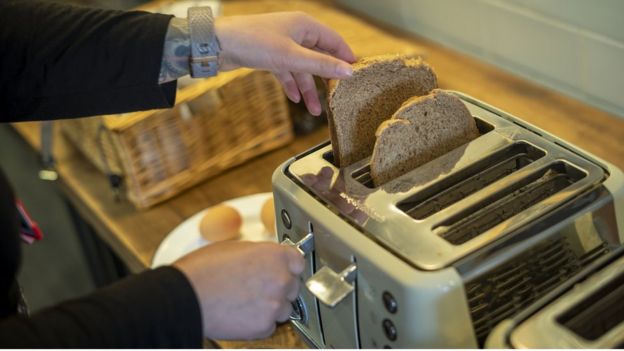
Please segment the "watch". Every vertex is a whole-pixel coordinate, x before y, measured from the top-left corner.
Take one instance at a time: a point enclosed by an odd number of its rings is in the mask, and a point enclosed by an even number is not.
[[[220,50],[220,46],[215,31],[213,14],[210,7],[205,6],[203,7],[192,7],[188,9],[188,20],[190,39],[191,52],[190,61],[190,74],[192,78],[209,77],[216,76],[218,72],[218,57]]]

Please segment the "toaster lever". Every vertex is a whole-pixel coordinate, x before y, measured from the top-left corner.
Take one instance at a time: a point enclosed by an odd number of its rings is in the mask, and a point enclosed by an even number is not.
[[[291,246],[295,248],[305,257],[309,253],[313,251],[314,247],[313,233],[309,233],[296,243],[287,238],[282,241],[282,244],[285,245]]]
[[[353,282],[355,281],[357,271],[357,267],[355,263],[352,263],[338,274],[330,268],[326,266],[323,267],[314,274],[311,278],[306,281],[306,286],[311,293],[319,300],[330,308],[334,307],[354,290]]]

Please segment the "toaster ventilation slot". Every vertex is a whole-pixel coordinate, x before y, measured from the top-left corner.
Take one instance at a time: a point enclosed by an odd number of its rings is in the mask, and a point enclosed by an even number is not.
[[[374,188],[374,185],[373,180],[370,173],[370,164],[367,164],[366,166],[352,173],[352,177],[357,181],[369,188]]]
[[[610,282],[576,305],[570,310],[558,318],[558,322],[577,334],[588,340],[596,340],[624,321],[624,274],[620,274],[617,278]]]
[[[539,159],[545,155],[543,151],[521,141],[490,155],[479,162],[459,172],[448,177],[398,204],[398,208],[414,218],[420,220],[424,219],[436,213],[483,188]]]
[[[433,229],[436,233],[449,242],[455,245],[460,245],[476,237],[506,220],[564,189],[584,177],[585,173],[564,162],[557,162],[532,174],[509,187],[460,212]]]
[[[492,329],[503,320],[513,316],[557,286],[571,277],[596,258],[601,256],[609,250],[605,245],[600,245],[585,253],[579,253],[571,248],[570,244],[565,237],[545,241],[492,271],[466,284],[465,288],[476,337],[479,345],[483,346],[486,338]]]

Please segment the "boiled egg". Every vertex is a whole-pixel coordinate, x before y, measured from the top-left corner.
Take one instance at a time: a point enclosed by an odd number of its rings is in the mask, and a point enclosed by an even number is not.
[[[262,206],[261,211],[261,220],[266,230],[270,234],[275,234],[275,217],[274,200],[272,196],[266,200]]]
[[[242,218],[238,210],[224,203],[208,208],[201,220],[199,226],[200,233],[203,238],[211,242],[230,240],[239,238],[242,224]]]

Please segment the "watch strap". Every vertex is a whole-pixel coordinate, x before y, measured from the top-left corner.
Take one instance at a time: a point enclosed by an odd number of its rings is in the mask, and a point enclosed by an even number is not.
[[[218,56],[220,49],[218,41],[216,36],[214,24],[214,18],[210,7],[205,6],[201,7],[192,7],[188,9],[188,17],[190,40],[191,49],[190,66],[191,77],[207,77],[216,76],[218,72]]]

